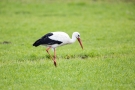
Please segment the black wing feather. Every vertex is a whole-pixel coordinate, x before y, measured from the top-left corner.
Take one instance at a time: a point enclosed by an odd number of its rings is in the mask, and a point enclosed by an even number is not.
[[[40,45],[44,45],[42,44],[47,45],[59,44],[63,43],[61,41],[53,40],[49,38],[49,37],[53,35],[53,33],[49,33],[45,35],[36,41],[36,42],[32,45],[36,47]]]

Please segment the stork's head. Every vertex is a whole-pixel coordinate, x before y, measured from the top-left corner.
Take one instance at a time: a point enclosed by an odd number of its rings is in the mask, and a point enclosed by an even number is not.
[[[83,49],[82,41],[81,41],[80,37],[80,33],[79,32],[75,32],[73,33],[74,35],[77,39],[80,44],[81,48]]]

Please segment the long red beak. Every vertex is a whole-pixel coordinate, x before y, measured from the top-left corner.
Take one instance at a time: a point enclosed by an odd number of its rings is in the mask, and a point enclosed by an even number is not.
[[[79,42],[82,49],[83,49],[83,46],[80,38],[77,38],[78,42]]]

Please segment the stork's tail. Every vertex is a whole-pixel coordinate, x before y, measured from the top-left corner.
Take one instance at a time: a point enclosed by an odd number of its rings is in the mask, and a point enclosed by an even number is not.
[[[40,45],[41,45],[41,39],[40,39],[36,41],[34,41],[36,42],[32,45],[36,47]]]

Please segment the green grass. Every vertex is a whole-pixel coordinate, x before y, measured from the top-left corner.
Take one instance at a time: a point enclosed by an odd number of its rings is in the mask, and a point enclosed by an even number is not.
[[[16,0],[1,0],[0,3],[0,90],[11,90],[9,89],[18,90],[82,90],[135,90],[135,4],[134,0],[105,0],[103,1],[99,0],[95,1],[83,0],[71,0],[65,1],[61,0],[57,1],[43,0],[22,0],[20,1]],[[56,68],[54,67],[53,62],[48,56],[46,52],[44,47],[38,47],[36,48],[32,46],[35,40],[36,40],[45,34],[52,31],[62,31],[66,32],[71,36],[74,31],[80,32],[84,49],[83,51],[77,42],[73,44],[57,48],[57,59],[58,67]],[[53,56],[53,53],[50,49],[50,51]]]

